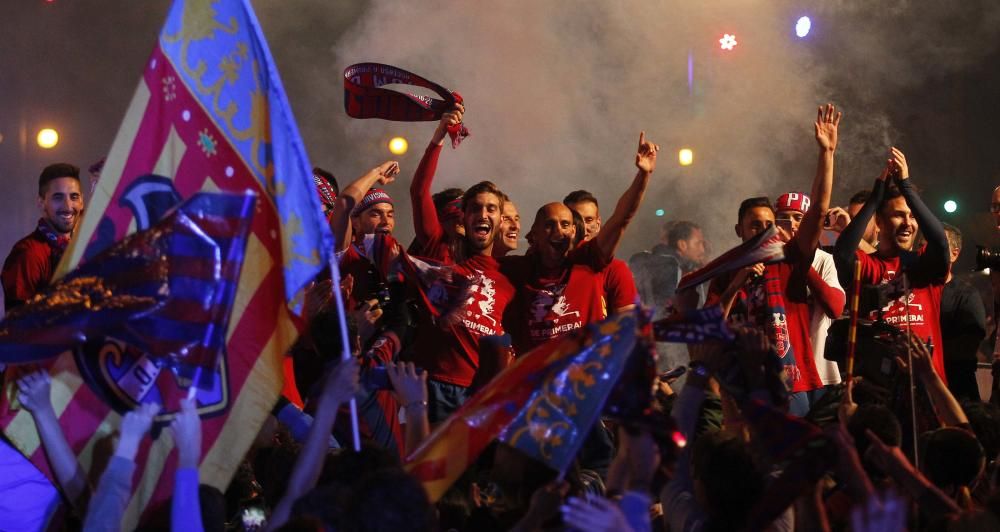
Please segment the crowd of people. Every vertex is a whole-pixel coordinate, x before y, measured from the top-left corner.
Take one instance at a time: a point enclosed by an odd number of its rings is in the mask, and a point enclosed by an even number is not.
[[[776,195],[749,198],[734,206],[735,234],[745,243],[772,231],[780,238],[783,259],[730,270],[702,285],[677,290],[682,277],[706,265],[711,249],[698,222],[678,219],[665,225],[659,244],[624,261],[615,254],[653,179],[660,147],[640,133],[634,161],[635,173],[605,219],[593,193],[573,189],[560,201],[539,206],[528,224],[501,183],[486,181],[432,192],[447,131],[462,122],[465,109],[458,103],[441,117],[409,185],[415,238],[406,244],[395,241],[394,200],[385,188],[400,176],[399,163],[389,160],[340,188],[334,175],[317,167],[313,177],[335,240],[346,317],[336,309],[331,278],[317,279],[305,298],[305,329],[289,353],[298,399],[281,398],[225,492],[198,483],[201,429],[193,403],[187,400],[170,428],[178,453],[169,526],[175,530],[668,530],[679,532],[718,530],[1000,530],[1000,501],[994,462],[1000,452],[1000,408],[979,395],[976,355],[987,336],[986,309],[978,293],[950,271],[962,248],[961,231],[940,222],[920,198],[903,152],[892,146],[871,188],[853,195],[845,208],[832,205],[841,114],[831,105],[820,107],[813,127],[818,152],[815,177]],[[718,305],[737,340],[659,345],[648,415],[631,422],[606,419],[591,427],[571,469],[563,475],[503,444],[493,443],[438,501],[431,501],[418,478],[404,471],[405,460],[438,426],[521,355],[639,304],[654,320]],[[49,373],[41,369],[18,378],[19,401],[35,421],[70,528],[117,530],[128,501],[138,445],[149,431],[158,406],[148,404],[122,417],[117,448],[95,487],[89,484],[52,411]],[[2,281],[7,312],[45,290],[85,208],[77,167],[54,163],[39,178],[38,202],[42,213],[36,230],[15,245],[3,266]],[[857,293],[860,322],[854,357],[847,354],[850,295]],[[352,449],[347,404],[355,399],[364,443],[359,453]],[[346,319],[352,357],[342,359],[341,319]],[[989,206],[1000,232],[1000,186]],[[828,445],[794,445],[807,433]]]

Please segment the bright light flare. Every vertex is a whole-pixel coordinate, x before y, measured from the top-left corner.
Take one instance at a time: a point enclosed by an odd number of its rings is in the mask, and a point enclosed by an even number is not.
[[[408,143],[406,139],[402,137],[395,137],[390,140],[388,144],[388,148],[391,153],[395,155],[402,155],[406,153],[408,149]]]
[[[722,38],[718,39],[722,50],[732,50],[736,47],[738,43],[734,34],[730,34],[726,33]]]
[[[655,214],[658,217],[663,217],[665,214],[665,210],[663,209],[656,209]]]
[[[46,128],[39,131],[36,139],[39,146],[44,149],[49,149],[55,147],[59,140],[59,136],[55,129]]]
[[[674,431],[671,436],[674,443],[678,448],[684,448],[687,444],[687,440],[683,434],[679,431]]]
[[[948,213],[952,213],[956,212],[958,207],[957,203],[953,200],[947,200],[944,204],[944,210]]]
[[[806,37],[809,33],[811,29],[811,19],[807,16],[801,16],[797,21],[795,25],[795,32],[798,38],[802,38]]]
[[[694,158],[694,154],[692,150],[688,148],[684,148],[679,150],[678,155],[678,161],[681,166],[690,166],[693,162]]]

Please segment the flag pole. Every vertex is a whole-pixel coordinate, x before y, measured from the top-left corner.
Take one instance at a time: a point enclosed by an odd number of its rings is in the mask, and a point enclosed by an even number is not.
[[[331,289],[337,307],[342,347],[342,355],[341,360],[348,360],[352,355],[348,335],[348,331],[344,301],[340,289],[340,281],[339,267],[337,262],[336,253],[331,253],[329,262],[331,273],[332,284]],[[360,434],[359,429],[356,398],[352,398],[349,403],[350,407],[351,422],[353,441],[353,445],[355,452],[360,452]]]
[[[847,360],[847,381],[853,380],[856,348],[856,342],[857,330],[861,284],[860,280],[861,274],[861,262],[855,259],[854,266],[854,272],[850,313],[851,313],[849,335],[849,342]]]

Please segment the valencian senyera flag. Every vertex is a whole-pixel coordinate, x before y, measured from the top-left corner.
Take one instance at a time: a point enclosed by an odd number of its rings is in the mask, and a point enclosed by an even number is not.
[[[317,198],[305,149],[267,45],[248,0],[176,0],[171,8],[110,151],[99,182],[82,221],[57,273],[62,276],[92,259],[131,233],[151,228],[171,207],[200,192],[252,192],[258,195],[220,361],[210,373],[210,384],[197,390],[197,404],[204,425],[200,482],[224,490],[283,387],[282,357],[295,338],[304,288],[326,265],[334,244]],[[53,376],[52,400],[68,441],[95,484],[105,461],[99,450],[110,447],[122,413],[145,401],[162,401],[164,409],[156,420],[159,427],[169,422],[189,384],[164,366],[153,365],[144,350],[112,336],[58,356],[49,368]],[[138,454],[134,488],[123,524],[126,530],[168,506],[176,459],[171,438],[163,433],[152,442],[147,437]],[[0,421],[7,438],[45,473],[48,467],[29,413],[9,403],[13,383],[7,383]],[[122,386],[131,380],[145,384],[141,387]]]
[[[499,440],[561,472],[570,465],[593,424],[598,420],[609,394],[622,374],[637,339],[637,310],[614,315],[601,322],[595,322],[567,337],[546,343],[521,356],[472,397],[440,425],[407,459],[406,469],[421,481],[432,500],[438,500],[453,483],[492,441]]]

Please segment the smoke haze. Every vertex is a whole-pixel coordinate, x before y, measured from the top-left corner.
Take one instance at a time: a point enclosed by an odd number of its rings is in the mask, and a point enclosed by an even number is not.
[[[433,190],[493,179],[517,202],[526,233],[537,207],[582,187],[599,197],[605,219],[635,173],[633,159],[640,129],[663,150],[640,213],[618,253],[623,257],[654,244],[664,220],[689,219],[703,225],[716,253],[733,245],[736,207],[745,197],[809,189],[816,163],[812,126],[817,106],[830,100],[844,110],[834,201],[842,205],[853,191],[871,184],[891,143],[904,147],[919,184],[935,195],[962,189],[971,203],[980,200],[1000,164],[993,126],[1000,117],[996,93],[1000,3],[988,0],[957,3],[922,0],[855,1],[821,0],[802,7],[789,1],[718,0],[711,2],[628,0],[585,2],[508,0],[503,2],[255,0],[254,4],[279,67],[313,163],[335,172],[342,186],[389,156],[384,144],[392,135],[406,136],[411,150],[400,159],[404,172],[388,190],[395,196],[401,240],[412,236],[407,186],[435,124],[349,119],[343,112],[342,71],[349,64],[373,60],[405,68],[461,92],[467,103],[466,121],[473,134],[458,150],[444,149]],[[169,5],[168,1],[120,2],[4,2],[0,9],[0,94],[0,175],[9,192],[0,202],[9,219],[0,240],[5,250],[33,226],[36,175],[44,164],[65,159],[84,168],[107,152]],[[43,120],[65,122],[63,143],[46,153],[30,145]],[[794,21],[805,13],[813,17],[813,32],[803,41],[794,37]],[[676,152],[683,147],[694,149],[694,166],[679,167]],[[740,44],[730,53],[719,49],[722,33],[733,33]],[[693,59],[693,85],[688,84],[688,55]]]

